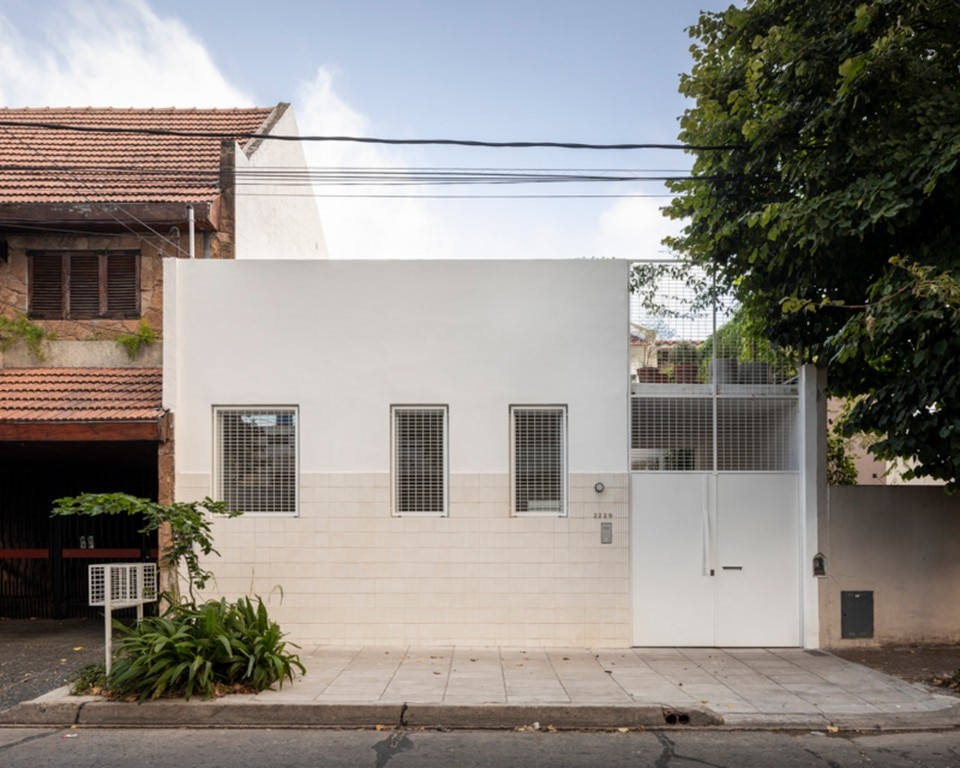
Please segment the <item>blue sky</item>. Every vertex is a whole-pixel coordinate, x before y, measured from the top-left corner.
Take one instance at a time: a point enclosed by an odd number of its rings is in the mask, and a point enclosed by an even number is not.
[[[690,67],[688,27],[700,11],[725,8],[729,0],[476,0],[275,0],[271,2],[170,0],[7,0],[0,7],[0,103],[9,106],[225,106],[293,102],[302,134],[351,133],[401,138],[456,138],[606,142],[671,142],[684,104],[677,91],[678,75]],[[405,200],[318,198],[333,257],[593,257],[652,258],[662,253],[657,241],[671,228],[656,212],[663,198],[437,200],[423,197]],[[309,149],[309,165],[453,166],[684,169],[690,163],[683,155],[645,152],[604,153],[516,150],[401,149],[341,146]],[[656,194],[663,188],[645,185],[550,189],[559,193]],[[499,190],[465,190],[495,195]]]

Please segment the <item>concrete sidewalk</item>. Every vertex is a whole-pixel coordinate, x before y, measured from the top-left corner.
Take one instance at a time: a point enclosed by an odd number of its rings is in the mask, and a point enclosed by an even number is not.
[[[502,728],[582,728],[725,727],[759,729],[902,730],[960,727],[960,700],[818,651],[794,649],[524,649],[502,648],[320,648],[301,654],[308,673],[279,689],[252,695],[231,695],[211,701],[160,700],[140,705],[87,697],[73,697],[63,688],[0,713],[0,723],[27,725],[106,725],[242,727],[351,726]]]

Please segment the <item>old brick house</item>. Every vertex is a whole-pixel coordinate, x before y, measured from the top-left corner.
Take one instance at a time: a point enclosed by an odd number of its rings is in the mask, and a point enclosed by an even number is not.
[[[212,109],[0,108],[0,316],[14,322],[0,327],[0,616],[65,616],[86,614],[85,577],[87,562],[148,557],[154,545],[137,534],[136,520],[50,520],[51,500],[85,491],[122,491],[167,501],[172,499],[172,423],[161,398],[162,260],[172,258],[250,258],[268,253],[290,259],[326,256],[319,216],[312,198],[279,196],[271,180],[305,164],[298,142],[268,140],[265,135],[297,135],[296,122],[287,103],[270,108]],[[49,335],[37,350],[26,343],[14,325],[27,321]]]

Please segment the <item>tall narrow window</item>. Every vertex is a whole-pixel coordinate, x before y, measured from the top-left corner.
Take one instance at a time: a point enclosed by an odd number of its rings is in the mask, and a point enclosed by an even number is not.
[[[30,264],[29,279],[29,313],[32,317],[49,319],[139,318],[139,253],[135,251],[30,251],[28,255]]]
[[[425,515],[446,515],[448,500],[447,477],[447,406],[393,406],[391,410],[392,416],[392,473],[393,501],[392,510],[394,515],[420,514]]]
[[[511,428],[511,479],[512,513],[516,515],[534,514],[563,515],[567,513],[567,497],[566,406],[512,406],[510,410]]]
[[[225,501],[230,508],[244,513],[295,514],[297,510],[297,409],[292,407],[265,408],[217,407],[214,412],[215,424],[215,495],[218,500]]]

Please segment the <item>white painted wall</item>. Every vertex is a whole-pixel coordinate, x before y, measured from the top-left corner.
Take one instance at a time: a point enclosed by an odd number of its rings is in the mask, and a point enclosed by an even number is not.
[[[301,143],[294,141],[278,141],[265,140],[258,142],[249,156],[237,147],[235,152],[238,181],[236,188],[236,242],[235,259],[309,259],[326,258],[328,254],[318,209],[310,185],[292,186],[275,182],[252,185],[244,180],[242,170],[274,168],[305,170],[306,162]],[[292,105],[286,109],[270,132],[277,135],[299,135]]]
[[[222,557],[207,562],[217,575],[210,597],[262,594],[282,628],[298,643],[435,645],[628,646],[630,642],[627,264],[610,261],[360,262],[168,261],[165,265],[164,404],[175,412],[177,500],[194,500],[212,493],[212,405],[298,405],[300,410],[300,516],[246,516],[217,523],[213,534]],[[511,517],[509,498],[509,404],[567,404],[569,445],[569,514],[565,517]],[[445,404],[449,405],[449,517],[390,517],[390,404]],[[601,542],[603,524],[613,525],[612,542]]]
[[[509,404],[568,404],[570,471],[628,471],[628,360],[626,263],[611,261],[371,262],[201,261],[167,260],[165,299],[166,405],[177,413],[177,470],[204,473],[211,469],[211,407],[215,404],[297,404],[300,408],[302,469],[306,471],[375,472],[389,469],[389,405],[394,404],[449,404],[450,471],[507,472]]]
[[[820,606],[821,580],[813,574],[813,559],[820,551],[820,531],[821,515],[826,508],[826,434],[827,416],[826,371],[808,363],[800,368],[800,406],[799,423],[801,442],[800,470],[801,538],[801,617],[804,648],[819,648],[821,637],[821,617]]]

